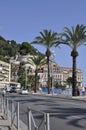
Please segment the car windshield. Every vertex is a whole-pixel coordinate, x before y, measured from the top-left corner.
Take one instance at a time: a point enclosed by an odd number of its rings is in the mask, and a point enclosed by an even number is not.
[[[23,89],[21,90],[25,90],[27,89]]]

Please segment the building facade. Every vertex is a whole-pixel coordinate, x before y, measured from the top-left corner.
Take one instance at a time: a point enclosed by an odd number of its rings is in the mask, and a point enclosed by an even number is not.
[[[57,84],[66,85],[68,88],[69,86],[67,82],[67,79],[70,77],[72,77],[72,68],[66,67],[62,67],[56,64],[56,63],[52,63],[54,64],[50,65],[50,77],[52,77],[52,83],[54,87],[54,83],[57,82],[59,83]],[[41,81],[42,86],[45,87],[47,85],[48,77],[47,69],[47,65],[46,64],[43,68],[43,72],[39,74]],[[83,78],[83,77],[81,69],[77,69],[76,71],[77,77],[77,85],[78,87],[82,87],[83,85],[82,86]]]
[[[50,62],[50,77],[52,77],[52,86],[54,86],[54,83],[57,82],[58,82],[58,84],[64,85],[68,86],[67,79],[70,77],[72,77],[72,68],[59,66],[58,64],[54,62]],[[32,57],[29,55],[25,55],[27,56],[19,56],[15,62],[13,61],[11,61],[11,65],[12,63],[14,67],[11,68],[14,68],[11,73],[12,73],[11,79],[15,81],[16,79],[16,81],[18,80],[18,76],[17,73],[18,69],[16,68],[19,68],[19,64],[22,62],[24,62],[28,61],[28,58]],[[48,76],[48,71],[47,67],[48,68],[46,64],[44,67],[43,65],[42,71],[38,73],[38,74],[40,78],[39,83],[40,81],[40,85],[43,87],[46,87],[47,86]],[[77,79],[77,85],[78,87],[82,87],[83,85],[82,86],[83,78],[83,74],[81,70],[82,69],[76,69]],[[28,66],[29,67],[33,70],[26,75],[30,75],[28,74],[32,75],[30,74],[34,75],[34,66],[29,65],[31,64],[28,65],[27,63]],[[27,67],[27,66],[25,67],[26,69]],[[18,65],[17,63],[18,61]]]
[[[11,76],[11,65],[10,64],[6,62],[0,61],[0,87],[3,87],[6,82],[10,82]]]

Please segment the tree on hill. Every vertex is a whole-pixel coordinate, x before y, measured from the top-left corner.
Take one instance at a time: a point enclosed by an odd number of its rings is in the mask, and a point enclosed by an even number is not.
[[[22,42],[24,43],[20,44],[20,48],[19,51],[21,55],[27,55],[29,53],[31,55],[35,55],[37,50],[37,49],[34,48],[31,44],[27,42]]]

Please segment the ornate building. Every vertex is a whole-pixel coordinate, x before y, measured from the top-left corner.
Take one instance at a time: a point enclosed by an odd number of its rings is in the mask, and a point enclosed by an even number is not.
[[[21,62],[25,62],[28,61],[28,58],[32,57],[29,55],[25,56],[20,56],[16,59],[18,60],[12,60],[10,61],[11,65],[11,66],[10,68],[10,65],[10,64],[4,62],[3,61],[0,66],[1,75],[1,79],[0,80],[4,80],[11,81],[9,80],[16,81],[17,83],[18,78],[18,74],[17,74],[19,67],[19,66]],[[72,68],[66,67],[62,67],[58,65],[58,64],[54,62],[50,62],[50,77],[52,77],[52,83],[53,85],[51,86],[54,86],[54,83],[57,82],[62,85],[64,85],[68,86],[67,81],[68,78],[71,77],[72,77]],[[42,86],[42,87],[46,87],[47,85],[48,78],[48,74],[47,65],[45,65],[39,73],[38,76],[39,74],[40,79],[39,81]],[[82,86],[83,79],[83,75],[81,69],[77,69],[76,72],[77,70],[76,75],[77,73],[77,85],[78,87],[82,87],[83,85]],[[31,74],[34,75],[34,66],[31,66],[29,63],[28,68],[29,66],[32,70],[28,75],[30,74],[31,76]],[[5,72],[2,71],[6,71],[5,70],[7,68],[8,72],[7,71],[8,75],[6,79],[6,77]],[[9,69],[11,68],[12,66],[12,70]],[[5,77],[3,76],[2,75],[5,75]],[[10,75],[11,72],[11,77]],[[3,67],[5,66],[6,66],[6,67]],[[7,66],[9,66],[9,67],[7,67]],[[6,68],[4,69],[2,68],[4,68]],[[3,65],[2,64],[3,63]]]
[[[51,64],[50,65],[50,77],[52,77],[52,82],[54,85],[54,82],[58,82],[59,84],[68,86],[67,81],[68,78],[71,77],[72,77],[72,68],[66,67],[62,67],[58,65],[55,63]],[[44,66],[43,67],[43,71],[44,72],[40,73],[39,74],[41,81],[42,86],[46,86],[47,84],[48,77],[47,72],[47,65],[46,65]],[[77,77],[77,86],[82,87],[82,83],[83,77],[81,69],[77,69],[76,71]]]

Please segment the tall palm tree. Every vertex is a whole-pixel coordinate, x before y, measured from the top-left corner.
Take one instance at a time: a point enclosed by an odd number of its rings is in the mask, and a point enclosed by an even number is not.
[[[46,64],[46,61],[45,56],[40,54],[41,55],[33,56],[29,59],[28,58],[28,63],[33,66],[34,66],[35,70],[34,69],[35,73],[35,86],[34,91],[36,94],[37,90],[37,79],[38,73],[40,70],[42,66]]]
[[[78,94],[77,82],[76,77],[76,59],[79,54],[78,53],[77,48],[81,46],[81,45],[85,45],[86,39],[86,26],[77,24],[76,27],[71,27],[71,29],[70,29],[67,27],[64,28],[64,33],[63,31],[62,36],[63,42],[65,42],[70,48],[71,46],[72,52],[71,50],[71,55],[73,60],[72,73],[72,96],[77,96]]]
[[[45,46],[46,46],[46,50],[45,54],[47,58],[48,74],[48,80],[47,84],[48,88],[48,95],[50,92],[50,75],[49,64],[51,53],[50,49],[53,45],[53,44],[57,42],[58,38],[57,37],[57,33],[50,30],[45,30],[47,29],[43,30],[43,32],[40,32],[40,36],[35,37],[35,40],[31,43],[34,44],[41,44]]]

